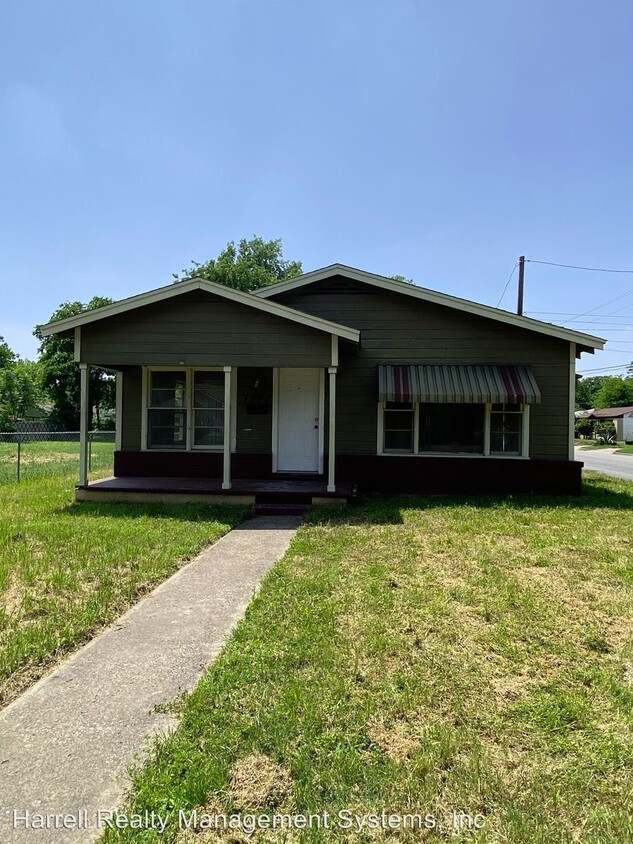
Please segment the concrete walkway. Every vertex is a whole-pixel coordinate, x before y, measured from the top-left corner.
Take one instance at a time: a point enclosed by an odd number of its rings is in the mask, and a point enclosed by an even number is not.
[[[148,745],[148,738],[174,724],[169,715],[156,712],[155,706],[168,702],[193,687],[207,665],[216,657],[233,626],[241,618],[263,575],[283,555],[299,523],[295,517],[269,516],[248,520],[186,565],[109,628],[0,713],[0,843],[5,844],[46,844],[90,842],[101,833],[96,828],[97,811],[116,808],[126,783],[125,773],[136,754]],[[21,820],[14,829],[14,811],[24,817],[27,812],[51,815],[69,814],[65,826],[80,825],[78,829],[53,829],[64,821],[51,819],[47,829],[39,830]]]

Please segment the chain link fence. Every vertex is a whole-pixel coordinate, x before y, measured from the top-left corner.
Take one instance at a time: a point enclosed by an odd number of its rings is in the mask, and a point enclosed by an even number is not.
[[[75,470],[79,474],[80,436],[79,431],[59,431],[33,428],[23,424],[22,429],[14,432],[0,432],[0,483],[13,480],[18,482],[25,478],[48,477],[70,473]],[[88,471],[106,469],[113,466],[115,431],[89,431],[88,436]]]

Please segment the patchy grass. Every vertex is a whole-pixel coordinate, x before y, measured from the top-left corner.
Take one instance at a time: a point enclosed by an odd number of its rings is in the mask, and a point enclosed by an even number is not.
[[[358,502],[337,514],[312,514],[300,529],[285,558],[272,570],[222,654],[184,704],[180,729],[158,743],[150,762],[134,771],[129,809],[170,813],[171,821],[163,837],[152,831],[107,831],[106,842],[304,841],[440,840],[554,844],[578,841],[604,844],[633,840],[631,809],[633,773],[633,483],[592,475],[581,499],[550,498],[394,499]],[[195,834],[177,828],[177,811],[195,809],[212,813],[255,812],[330,813],[332,828],[288,833],[258,830],[250,840],[241,831]],[[368,830],[356,835],[335,825],[338,811],[347,809],[361,816],[372,813],[433,813],[443,830]],[[484,829],[450,833],[452,809],[485,815]]]
[[[0,484],[0,703],[7,703],[55,662],[115,618],[207,544],[213,542],[243,518],[245,510],[235,507],[210,507],[206,505],[133,505],[94,503],[73,504],[74,473],[55,477]]]
[[[576,440],[576,445],[585,450],[603,449],[607,448],[616,449],[615,453],[622,454],[633,454],[633,444],[627,444],[623,441],[619,441],[616,443],[605,443],[597,441],[587,440]]]
[[[22,480],[56,477],[72,477],[76,482],[79,472],[79,442],[27,442],[20,445],[20,471]],[[113,465],[114,443],[102,442],[93,442],[91,446],[91,477],[106,474],[111,474]],[[18,447],[16,443],[0,443],[0,484],[17,482]]]

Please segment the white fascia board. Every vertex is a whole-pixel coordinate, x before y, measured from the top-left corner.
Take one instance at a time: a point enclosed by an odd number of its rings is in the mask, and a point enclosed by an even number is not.
[[[373,285],[383,289],[392,291],[436,304],[456,309],[528,330],[548,335],[594,349],[602,349],[607,340],[548,323],[454,296],[392,279],[340,264],[334,264],[254,291],[254,295],[261,298],[268,298],[327,278],[339,274],[356,281]]]
[[[210,293],[312,328],[358,343],[361,339],[359,330],[299,311],[274,302],[265,301],[251,294],[240,291],[200,278],[194,278],[183,282],[176,283],[141,294],[70,317],[40,326],[40,331],[44,337],[63,332],[144,306],[160,302],[170,298],[200,289]]]

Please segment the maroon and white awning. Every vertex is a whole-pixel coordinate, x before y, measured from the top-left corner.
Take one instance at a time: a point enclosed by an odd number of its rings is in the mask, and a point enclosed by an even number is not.
[[[541,402],[541,395],[530,366],[492,365],[379,365],[379,401],[438,403],[489,403],[528,404]]]

